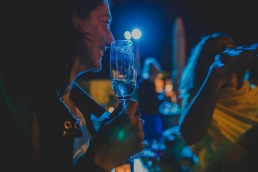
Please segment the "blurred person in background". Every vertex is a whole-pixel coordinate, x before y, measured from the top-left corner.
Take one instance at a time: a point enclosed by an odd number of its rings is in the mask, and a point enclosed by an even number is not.
[[[232,37],[223,33],[212,33],[201,38],[201,39],[194,48],[192,52],[182,76],[180,86],[180,98],[182,98],[182,113],[180,119],[180,132],[186,144],[191,146],[199,158],[199,162],[194,167],[191,171],[212,172],[250,171],[252,168],[256,169],[256,164],[258,159],[257,148],[253,145],[258,143],[257,135],[258,111],[258,87],[252,87],[247,77],[245,76],[247,71],[257,64],[258,60],[256,56],[258,52],[258,44],[255,44],[237,47]]]
[[[144,60],[144,62],[141,75],[138,78],[136,93],[137,93],[137,99],[139,103],[139,106],[141,110],[143,120],[145,121],[145,125],[143,127],[145,135],[145,140],[147,140],[151,142],[155,139],[159,140],[162,135],[163,129],[162,120],[161,115],[159,111],[160,104],[161,104],[164,98],[164,94],[158,92],[157,86],[157,81],[160,81],[161,84],[160,89],[162,90],[164,86],[163,80],[161,79],[159,75],[162,74],[162,70],[160,65],[156,58],[154,57],[149,57]]]
[[[162,72],[161,66],[160,65],[157,60],[153,57],[150,57],[145,59],[141,75],[138,81],[137,97],[140,105],[141,111],[144,114],[150,114],[148,115],[155,114],[159,114],[159,107],[164,98],[164,94],[157,92],[155,81]]]

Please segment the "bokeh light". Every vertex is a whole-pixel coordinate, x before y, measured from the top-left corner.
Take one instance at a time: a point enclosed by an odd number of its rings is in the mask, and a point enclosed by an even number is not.
[[[132,37],[135,39],[140,39],[142,35],[141,30],[139,29],[133,29],[132,32]]]
[[[124,34],[125,39],[126,39],[130,40],[132,37],[132,35],[130,31],[125,31]]]

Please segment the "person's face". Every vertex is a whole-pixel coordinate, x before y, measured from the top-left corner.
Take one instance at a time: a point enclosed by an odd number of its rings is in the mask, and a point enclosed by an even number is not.
[[[151,79],[152,78],[156,78],[157,76],[160,72],[159,70],[155,65],[151,64],[150,65],[150,69],[149,70]]]
[[[98,7],[92,11],[90,13],[88,17],[87,18],[83,18],[75,17],[74,22],[75,26],[81,33],[85,33],[85,34],[82,38],[81,42],[78,44],[84,44],[77,47],[79,47],[79,51],[80,67],[79,72],[90,71],[88,70],[95,71],[101,70],[102,66],[101,63],[101,59],[104,54],[107,45],[110,45],[113,40],[113,36],[111,31],[110,29],[111,15],[108,3],[104,2]]]

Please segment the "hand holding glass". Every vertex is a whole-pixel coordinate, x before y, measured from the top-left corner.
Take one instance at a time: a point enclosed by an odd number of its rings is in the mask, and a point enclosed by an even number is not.
[[[117,40],[111,43],[110,52],[110,78],[112,83],[112,87],[115,93],[115,94],[120,100],[122,104],[122,108],[125,109],[127,108],[127,103],[133,94],[135,90],[137,79],[137,73],[135,55],[135,51],[133,43],[131,40]],[[148,150],[144,150],[130,157],[129,161],[138,158],[142,156],[153,157],[154,153]]]

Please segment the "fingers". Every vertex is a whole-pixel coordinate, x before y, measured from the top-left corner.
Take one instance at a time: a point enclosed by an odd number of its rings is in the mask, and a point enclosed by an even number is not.
[[[136,144],[135,144],[137,152],[138,151],[140,151],[144,149],[144,146],[143,141],[145,136],[143,130],[144,120],[141,119],[141,115],[138,102],[137,102],[133,100],[129,102],[128,107],[128,111],[129,117],[132,123],[133,127],[133,132],[135,136],[134,137]]]
[[[243,46],[242,46],[239,48],[243,53],[245,55],[254,57],[258,55],[258,43],[254,43],[254,44]]]
[[[144,132],[143,131],[144,120],[143,120],[139,117],[138,116],[137,121],[138,121],[136,125],[136,129],[137,137],[136,136],[138,144],[137,145],[139,146],[137,146],[139,149],[140,150],[144,149],[144,145],[143,143],[145,136]]]
[[[258,43],[254,43],[254,44],[243,46],[242,45],[241,49],[246,50],[258,50]]]
[[[241,46],[233,48],[229,48],[224,51],[220,54],[216,55],[214,63],[215,71],[216,69],[217,73],[224,73],[222,74],[231,73],[240,73],[244,72],[249,69],[253,66],[256,65],[258,60],[256,60],[258,57],[258,43],[249,45],[245,46]]]
[[[251,56],[256,56],[258,53],[258,43],[256,43],[254,44],[249,45],[234,47],[236,48],[228,48],[220,54],[223,54],[221,55],[232,56],[246,56],[250,57]]]
[[[144,144],[143,140],[144,142],[144,137],[145,137],[144,133],[142,129],[142,123],[140,122],[136,129],[134,130],[136,135],[133,136],[133,140],[135,152],[137,152],[141,151],[145,148]]]
[[[136,101],[131,99],[132,100],[128,101],[127,110],[129,114],[135,114],[139,105]]]
[[[107,118],[103,120],[102,125],[107,123],[113,120],[115,119],[113,118],[116,118],[118,116],[122,109],[121,103],[119,103],[117,107],[115,109]]]
[[[141,127],[138,133],[138,136],[140,144],[142,144],[143,141],[145,137],[145,135],[142,129],[142,127]]]
[[[139,121],[141,115],[140,110],[138,106],[139,106],[138,102],[137,102],[134,100],[130,100],[128,103],[126,110],[122,111],[121,111],[119,115],[123,116],[127,116],[124,118],[129,118],[128,121],[129,119],[132,124],[137,124]]]
[[[145,147],[143,141],[139,142],[136,148],[135,147],[135,151],[134,154],[143,150],[144,150]]]
[[[135,141],[137,148],[138,146],[142,147],[142,142],[144,138],[143,126],[144,122],[141,118],[141,115],[138,102],[134,100],[130,100],[128,103],[127,109],[126,110],[122,110],[122,109],[118,107],[110,116],[108,119],[105,119],[109,122],[105,124],[110,124],[115,126],[119,128],[120,126],[121,128],[121,129],[127,133],[128,139],[131,137],[131,139]]]

